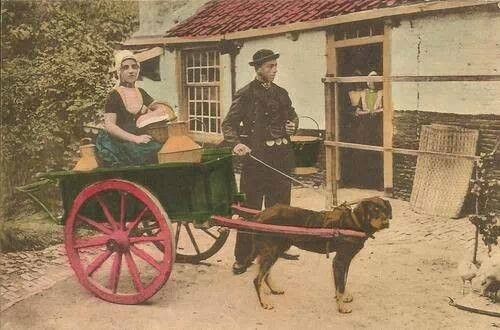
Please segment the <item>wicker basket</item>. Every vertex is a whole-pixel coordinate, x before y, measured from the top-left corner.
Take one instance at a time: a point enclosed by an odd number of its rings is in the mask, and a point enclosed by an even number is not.
[[[410,202],[411,207],[415,212],[454,218],[459,217],[469,188],[469,181],[473,172],[474,161],[471,159],[429,154],[420,154],[417,159],[417,163]],[[452,126],[432,124],[422,127],[419,150],[426,151],[468,155],[475,155],[479,132],[475,130]]]
[[[140,130],[142,134],[146,134],[151,135],[154,140],[160,143],[164,143],[167,141],[168,137],[168,125],[167,121],[161,121],[159,122],[153,123],[146,126]]]

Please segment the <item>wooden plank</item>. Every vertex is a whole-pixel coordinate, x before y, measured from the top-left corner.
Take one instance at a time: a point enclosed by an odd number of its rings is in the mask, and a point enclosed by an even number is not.
[[[123,43],[124,46],[150,45],[154,44],[161,45],[172,45],[188,43],[211,42],[217,42],[223,39],[230,40],[255,38],[285,33],[295,31],[322,29],[334,25],[368,20],[379,19],[394,16],[407,15],[469,7],[476,6],[482,6],[496,3],[496,0],[446,0],[444,1],[436,1],[393,7],[375,9],[348,14],[330,17],[313,21],[299,22],[283,25],[233,32],[225,34],[209,36],[185,37],[161,37],[155,36],[140,38],[133,38],[128,40]]]
[[[366,238],[365,232],[335,228],[314,228],[290,226],[276,225],[262,223],[244,220],[244,218],[230,219],[220,216],[212,216],[211,219],[217,224],[224,227],[242,230],[254,231],[258,233],[266,233],[282,235],[301,236],[308,236],[326,238],[333,238],[339,236],[348,236],[353,237]]]
[[[189,116],[188,115],[188,105],[187,99],[185,96],[185,90],[184,86],[185,76],[182,55],[183,57],[183,52],[180,50],[175,50],[175,72],[177,83],[177,92],[179,108],[179,116],[178,114],[179,119],[183,121],[187,121]]]
[[[325,152],[326,170],[326,188],[325,209],[332,209],[337,203],[337,161],[337,153],[335,148],[326,148]],[[334,139],[335,133],[335,96],[332,86],[325,84],[324,88],[325,94],[325,131],[326,139]],[[337,58],[336,49],[334,46],[334,33],[330,30],[327,34],[326,44],[327,70],[327,76],[333,76],[337,74]]]
[[[392,147],[393,139],[393,115],[392,92],[391,80],[386,80],[383,84],[383,147]],[[393,189],[393,153],[386,151],[383,154],[383,171],[384,191],[387,197],[392,197]],[[391,57],[392,47],[391,43],[392,35],[392,29],[387,21],[384,25],[383,58],[383,75],[391,76]]]
[[[409,155],[413,156],[417,156],[421,154],[427,154],[432,155],[445,156],[453,158],[464,158],[466,159],[477,160],[481,157],[473,155],[457,154],[447,153],[409,149],[400,148],[375,146],[343,142],[337,142],[329,140],[325,140],[324,144],[327,149],[342,148],[346,148],[358,150],[363,150],[385,152],[390,152],[392,153]]]
[[[333,45],[337,48],[340,48],[356,46],[367,45],[377,43],[381,43],[385,40],[383,35],[376,35],[378,36],[373,36],[356,38],[343,40],[335,41],[335,45]]]
[[[484,81],[500,81],[500,75],[457,75],[435,76],[395,76],[385,75],[383,76],[372,76],[336,77],[326,77],[322,78],[322,83],[344,83],[367,82],[436,82],[475,81],[479,82]]]

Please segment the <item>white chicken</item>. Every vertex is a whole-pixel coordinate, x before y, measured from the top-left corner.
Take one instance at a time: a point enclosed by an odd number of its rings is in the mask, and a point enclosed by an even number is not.
[[[469,282],[469,289],[473,288],[472,287],[472,281],[476,276],[477,278],[479,268],[481,264],[478,262],[479,263],[474,263],[472,262],[470,257],[464,259],[459,263],[458,268],[458,272],[461,278],[462,282],[462,295],[466,294],[465,293],[465,290],[466,282]]]

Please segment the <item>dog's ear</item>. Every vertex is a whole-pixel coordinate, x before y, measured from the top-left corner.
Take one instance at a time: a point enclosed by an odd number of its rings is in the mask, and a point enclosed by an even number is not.
[[[389,201],[384,199],[384,204],[386,208],[387,216],[390,219],[392,219],[392,207]]]

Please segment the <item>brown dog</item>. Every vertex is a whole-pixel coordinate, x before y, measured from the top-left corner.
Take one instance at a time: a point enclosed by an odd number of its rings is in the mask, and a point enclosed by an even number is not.
[[[270,278],[270,271],[281,253],[289,249],[292,245],[304,250],[319,253],[323,253],[337,251],[333,262],[334,280],[336,291],[336,299],[339,312],[348,313],[352,311],[345,303],[352,302],[352,297],[345,292],[348,271],[351,260],[362,248],[367,238],[341,236],[330,239],[310,237],[300,237],[261,235],[255,235],[254,239],[255,245],[255,254],[259,261],[259,269],[258,276],[253,280],[261,306],[266,309],[274,308],[264,297],[261,293],[262,282],[266,283],[272,294],[284,294],[283,290],[277,288]],[[340,206],[331,211],[318,212],[284,205],[276,205],[261,212],[255,217],[254,221],[268,224],[315,228],[337,228],[348,229],[365,232],[370,237],[375,232],[389,227],[389,221],[392,217],[392,209],[389,202],[377,197],[362,200],[353,210],[346,206]]]

